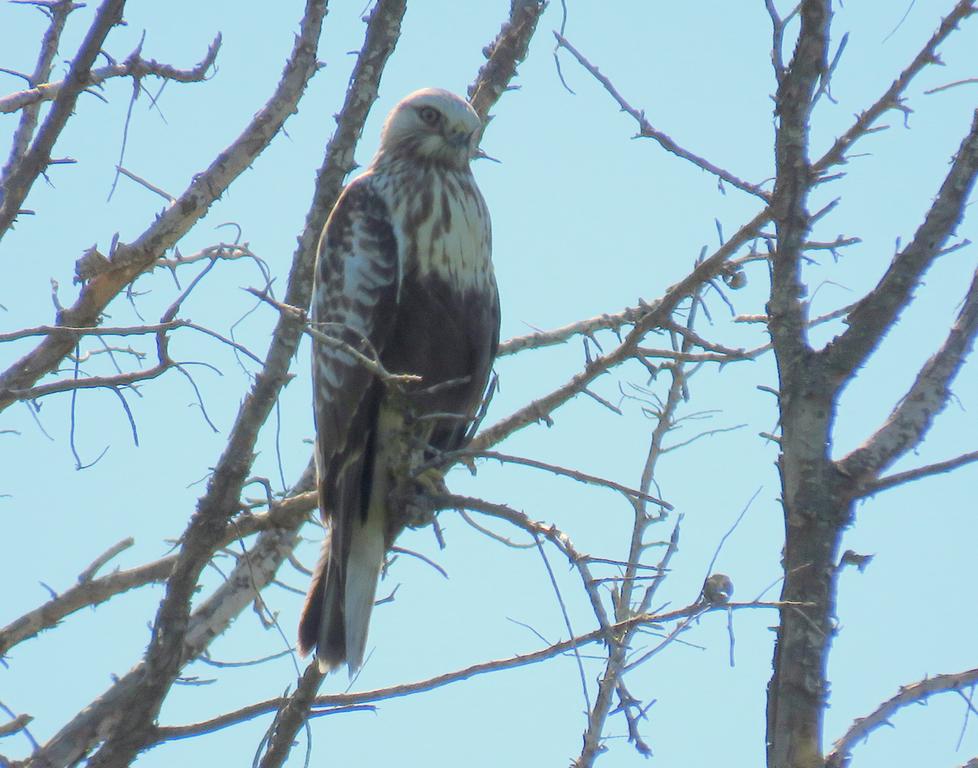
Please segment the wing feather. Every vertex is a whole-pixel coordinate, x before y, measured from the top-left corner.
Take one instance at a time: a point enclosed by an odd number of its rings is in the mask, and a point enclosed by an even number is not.
[[[315,395],[316,457],[319,474],[319,497],[321,516],[330,522],[330,538],[313,580],[300,623],[300,650],[307,651],[317,645],[321,666],[334,666],[346,656],[344,625],[346,571],[355,530],[365,521],[369,496],[373,443],[383,386],[372,373],[347,352],[325,344],[313,342],[313,383]],[[388,342],[396,313],[399,269],[397,244],[387,205],[374,187],[371,175],[353,181],[340,197],[323,231],[317,260],[312,320],[318,330],[342,341],[369,357],[379,358]]]

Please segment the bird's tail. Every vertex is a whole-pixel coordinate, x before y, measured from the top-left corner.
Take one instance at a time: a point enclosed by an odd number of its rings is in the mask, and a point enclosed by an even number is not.
[[[365,523],[354,522],[346,552],[333,557],[330,538],[324,542],[322,554],[316,566],[300,619],[298,641],[299,654],[305,656],[315,647],[320,670],[325,673],[345,662],[351,674],[362,665],[370,617],[374,601],[385,549],[383,517],[373,516]]]
[[[368,514],[368,519],[361,524],[359,520],[353,524],[342,586],[343,600],[343,619],[346,662],[351,674],[362,665],[366,645],[367,633],[385,551],[385,520],[383,515]],[[328,629],[324,626],[321,641],[329,639]],[[326,604],[328,608],[331,597],[327,583]],[[322,655],[318,654],[321,669],[324,663]]]

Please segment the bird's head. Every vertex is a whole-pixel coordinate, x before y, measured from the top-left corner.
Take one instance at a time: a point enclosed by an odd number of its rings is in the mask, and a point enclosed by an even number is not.
[[[482,126],[479,116],[468,102],[444,89],[426,88],[411,93],[399,102],[389,114],[383,127],[378,158],[412,156],[419,159],[432,161],[463,168],[475,154]]]

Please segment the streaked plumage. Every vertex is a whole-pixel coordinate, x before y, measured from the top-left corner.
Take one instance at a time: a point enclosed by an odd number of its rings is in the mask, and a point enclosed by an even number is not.
[[[426,89],[410,94],[393,109],[384,124],[379,151],[365,172],[347,185],[329,217],[320,242],[312,316],[319,329],[370,356],[375,355],[388,372],[420,374],[421,382],[406,389],[412,415],[451,414],[463,417],[423,419],[426,444],[437,450],[458,449],[483,395],[498,342],[499,308],[492,266],[489,214],[469,168],[481,133],[481,121],[468,103],[445,90]],[[425,458],[426,451],[404,440],[404,403],[393,397],[382,382],[349,354],[320,342],[313,349],[314,404],[320,512],[331,530],[308,592],[299,627],[299,651],[304,654],[314,648],[323,671],[346,662],[352,672],[362,663],[369,620],[384,554],[404,525],[405,514],[389,496],[395,482]],[[426,392],[432,386],[459,379],[463,382]]]

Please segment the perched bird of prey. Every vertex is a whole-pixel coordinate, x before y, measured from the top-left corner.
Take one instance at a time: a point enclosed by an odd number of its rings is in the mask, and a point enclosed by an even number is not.
[[[319,246],[313,302],[313,327],[348,346],[313,340],[313,371],[319,506],[331,530],[310,586],[299,626],[299,651],[304,655],[314,647],[321,671],[346,663],[351,672],[362,664],[369,620],[385,553],[406,522],[405,504],[390,491],[435,452],[458,449],[481,402],[499,340],[499,302],[491,260],[490,213],[469,169],[483,128],[480,119],[468,102],[446,91],[430,88],[413,92],[396,105],[384,122],[379,149],[366,171],[348,184],[328,218]],[[421,379],[399,388],[387,385],[374,370],[350,353],[351,347],[393,374],[414,374]],[[408,423],[414,425],[413,437],[405,436]]]

